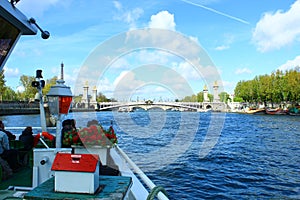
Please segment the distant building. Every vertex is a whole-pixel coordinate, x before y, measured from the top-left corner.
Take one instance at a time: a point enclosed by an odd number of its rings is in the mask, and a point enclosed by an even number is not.
[[[89,95],[89,88],[88,81],[86,81],[85,85],[83,87],[83,95],[80,103],[82,104],[80,105],[85,105],[82,107],[87,108],[97,108],[97,90],[96,86],[94,86],[92,91],[92,95]]]
[[[213,86],[214,94],[213,93],[214,97],[213,102],[220,102],[220,99],[218,91],[219,86],[218,85],[217,81],[215,81]]]
[[[87,80],[83,88],[83,95],[81,101],[82,105],[83,103],[85,108],[89,108],[89,98],[88,93],[89,85],[88,87],[88,82]]]
[[[209,102],[208,94],[208,90],[207,85],[205,85],[203,91],[204,100],[203,101],[205,102]]]

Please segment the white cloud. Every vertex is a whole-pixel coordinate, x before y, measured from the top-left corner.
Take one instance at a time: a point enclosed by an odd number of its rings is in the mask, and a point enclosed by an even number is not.
[[[117,1],[115,1],[113,2],[115,7],[118,11],[119,12],[115,15],[115,19],[122,21],[130,25],[130,29],[138,28],[136,26],[136,22],[141,16],[144,12],[142,8],[135,8],[131,10],[128,10],[124,9],[121,3]]]
[[[193,36],[189,36],[189,39],[197,43],[198,45],[199,43],[199,42],[198,38]]]
[[[223,88],[224,86],[224,91],[230,94],[233,94],[234,92],[235,87],[237,83],[232,81],[226,81],[222,80]]]
[[[173,63],[173,65],[176,66],[172,68],[174,69],[180,74],[187,80],[199,80],[199,78],[201,78],[197,71],[194,68],[190,63],[186,62],[181,62],[179,63]]]
[[[285,64],[281,65],[278,69],[284,71],[288,70],[293,69],[297,66],[300,66],[300,56],[298,56],[293,60],[288,60]]]
[[[274,13],[265,13],[258,23],[257,23],[254,31],[252,37],[253,42],[256,44],[259,51],[264,52],[270,51],[275,49],[279,49],[283,47],[291,44],[296,41],[300,39],[300,29],[299,25],[300,17],[300,0],[297,0],[290,8],[288,11],[284,12],[281,9]]]
[[[229,46],[227,45],[220,45],[222,46],[217,46],[215,49],[215,50],[220,51],[224,50],[229,49]]]
[[[5,65],[4,68],[4,74],[6,78],[13,77],[19,77],[20,75],[19,69],[17,68],[14,69],[6,67]]]
[[[24,92],[25,90],[26,89],[22,86],[19,86],[15,89],[19,92]]]
[[[223,38],[224,37],[223,43],[222,41],[223,44],[216,47],[215,46],[215,50],[220,51],[222,51],[230,48],[230,46],[233,42],[234,40],[234,36],[231,34],[224,34]]]
[[[246,68],[239,68],[241,69],[237,69],[235,72],[235,74],[251,74],[252,72],[250,69]]]
[[[120,11],[122,8],[122,4],[120,3],[121,2],[115,1],[113,2],[116,9]]]
[[[157,28],[162,29],[175,30],[175,27],[176,25],[174,21],[174,15],[169,13],[168,11],[161,11],[155,15],[152,15],[149,24],[149,28]]]

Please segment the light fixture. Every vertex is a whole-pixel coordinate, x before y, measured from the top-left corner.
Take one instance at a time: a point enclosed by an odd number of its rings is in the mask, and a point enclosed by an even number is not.
[[[71,104],[73,95],[72,94],[70,87],[64,85],[63,74],[63,62],[61,65],[61,79],[60,79],[56,81],[56,85],[52,86],[51,87],[47,95],[46,95],[48,99],[48,104],[50,112],[55,118],[56,120],[56,147],[61,147],[61,120],[61,116],[62,114],[67,115]]]
[[[72,93],[69,86],[64,85],[64,81],[60,79],[59,81],[58,79],[56,85],[52,86],[51,86],[50,90],[47,95],[49,108],[51,114],[57,116],[60,114],[68,114],[69,110],[72,100]]]

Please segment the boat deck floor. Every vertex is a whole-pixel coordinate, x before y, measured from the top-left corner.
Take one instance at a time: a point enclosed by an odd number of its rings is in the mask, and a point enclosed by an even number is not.
[[[14,173],[13,174],[13,175],[6,180],[2,180],[0,183],[0,190],[5,190],[9,188],[11,186],[29,187],[32,187],[32,167],[22,167],[18,172]]]
[[[117,176],[106,176],[102,175],[104,176],[99,176],[99,183],[100,185],[97,193],[95,194],[68,193],[64,192],[54,192],[54,178],[55,177],[51,178],[29,192],[25,194],[24,199],[49,200],[78,199],[87,199],[91,200],[98,199],[96,200],[104,199],[102,200],[113,199],[122,199],[126,196],[129,189],[131,187],[132,181],[131,177]]]

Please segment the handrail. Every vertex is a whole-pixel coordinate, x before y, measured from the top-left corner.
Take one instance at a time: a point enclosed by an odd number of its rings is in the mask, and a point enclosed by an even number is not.
[[[5,127],[5,129],[14,130],[22,130],[26,128],[27,127]],[[55,130],[57,128],[55,127],[47,127],[47,129]],[[42,129],[42,127],[32,127],[32,129]]]
[[[11,130],[22,130],[27,127],[6,127],[6,129]],[[39,139],[44,146],[48,149],[49,149],[49,147],[43,139],[41,136]],[[54,130],[57,128],[55,127],[47,127],[47,129]],[[42,129],[42,127],[32,127],[32,129]],[[42,133],[37,133],[40,134]]]
[[[144,172],[126,155],[126,153],[117,145],[116,144],[116,149],[120,154],[127,162],[129,165],[129,166],[133,168],[133,170],[150,189],[151,190],[157,186],[144,174]],[[167,196],[164,193],[160,192],[157,194],[157,198],[160,200],[169,200]]]

